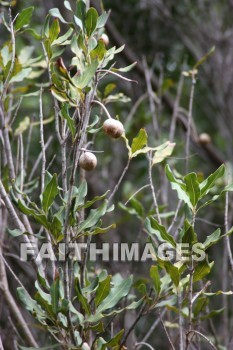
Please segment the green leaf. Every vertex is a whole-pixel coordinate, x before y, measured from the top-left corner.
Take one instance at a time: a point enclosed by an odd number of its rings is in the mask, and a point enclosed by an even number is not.
[[[90,306],[86,297],[83,295],[80,284],[78,277],[76,278],[75,279],[75,288],[78,299],[78,300],[81,304],[83,308],[88,315],[90,315]]]
[[[193,209],[193,206],[191,202],[189,197],[186,192],[186,186],[181,179],[176,179],[171,170],[169,166],[170,165],[166,165],[165,171],[168,179],[171,184],[172,189],[176,190],[177,192],[178,198],[183,201],[187,204],[189,208]]]
[[[91,7],[87,12],[86,17],[86,27],[87,35],[90,37],[95,30],[96,28],[98,16],[98,13],[95,8]]]
[[[178,287],[179,285],[180,280],[180,276],[179,269],[168,261],[165,261],[164,264],[166,270],[175,286]]]
[[[115,345],[116,346],[120,346],[120,344],[122,337],[124,333],[124,329],[122,330],[117,334],[109,341],[105,344],[103,344],[101,350],[105,350],[109,348],[114,349],[115,349]],[[111,347],[113,347],[114,345],[114,348]]]
[[[172,153],[176,144],[168,141],[163,145],[164,147],[160,149],[155,152],[153,157],[152,164],[153,165],[157,164],[161,162],[168,157],[171,156]]]
[[[86,220],[83,221],[79,227],[77,231],[77,234],[88,228],[92,227],[97,224],[97,223],[102,216],[106,213],[108,201],[104,201],[104,203],[97,209],[92,209]]]
[[[221,238],[221,231],[218,227],[218,229],[211,234],[212,235],[207,236],[207,237],[203,244],[205,249],[207,249],[214,244],[218,242]]]
[[[26,77],[27,79],[32,70],[32,68],[23,68],[22,70],[15,75],[10,79],[10,83],[16,82],[20,82],[24,80]]]
[[[11,61],[12,55],[10,52],[9,47],[8,45],[5,45],[1,50],[0,52],[1,54],[3,66],[6,67],[8,62]]]
[[[88,293],[86,294],[90,294],[94,292],[97,288],[99,284],[99,279],[100,278],[96,277],[91,281],[91,284],[90,281],[87,281],[87,283],[89,283],[86,287],[82,288],[82,293],[84,294]]]
[[[34,10],[34,6],[23,9],[21,12],[20,12],[16,20],[16,21],[14,29],[17,31],[21,29],[23,27],[29,24]]]
[[[66,120],[67,120],[67,124],[72,136],[72,140],[73,142],[75,137],[76,131],[76,129],[74,120],[70,117],[69,112],[69,104],[66,104],[62,105],[62,108],[60,112],[61,116]]]
[[[109,13],[104,12],[98,17],[97,22],[96,28],[99,29],[105,26],[106,23],[108,19],[109,15]]]
[[[72,81],[77,88],[82,89],[83,89],[88,86],[91,81],[95,75],[99,62],[96,60],[91,63],[91,64],[87,66],[81,74],[80,76],[76,76],[72,78]]]
[[[107,297],[110,291],[110,285],[112,277],[110,275],[106,277],[106,279],[100,282],[96,292],[95,300],[95,304],[97,308],[103,300]]]
[[[186,192],[189,197],[191,204],[192,202],[193,207],[195,207],[198,202],[198,201],[200,198],[200,190],[198,181],[196,173],[189,173],[191,174],[187,174],[184,178],[185,184],[186,182]]]
[[[194,317],[198,317],[199,314],[203,311],[204,311],[205,308],[208,304],[208,298],[204,297],[202,297],[202,296],[198,298],[195,304],[194,310],[193,311]]]
[[[29,117],[27,115],[19,124],[19,125],[16,129],[14,134],[16,135],[14,136],[18,136],[22,134],[30,127],[31,122]]]
[[[100,62],[102,61],[105,55],[105,54],[107,51],[104,44],[102,40],[99,40],[97,45],[90,53],[90,54],[92,61],[97,60]]]
[[[22,230],[16,229],[12,230],[8,229],[9,234],[13,237],[18,237],[24,234],[25,232],[20,231]]]
[[[233,295],[233,291],[227,291],[227,292],[220,290],[216,291],[218,292],[207,293],[203,293],[207,296],[211,296],[224,295]]]
[[[130,204],[135,211],[138,216],[142,218],[143,218],[145,214],[143,205],[135,198],[133,198],[130,200]]]
[[[83,30],[83,23],[80,19],[79,17],[78,19],[78,17],[74,15],[74,20],[77,26],[82,30]]]
[[[182,237],[182,243],[189,243],[191,245],[197,242],[197,236],[192,225],[191,225],[187,219],[185,219],[184,228],[184,233]]]
[[[148,140],[147,134],[145,129],[140,129],[140,130],[138,134],[133,140],[131,148],[132,155],[131,158],[135,156],[134,154],[138,151],[140,151],[143,147],[147,145],[147,138]]]
[[[223,163],[218,169],[205,180],[201,183],[200,182],[201,198],[207,194],[211,188],[213,188],[216,183],[216,181],[222,177],[224,177],[223,176],[225,172],[225,166]]]
[[[110,83],[109,85],[108,83],[104,90],[104,97],[107,97],[115,88],[116,90],[117,85],[114,83]]]
[[[210,51],[206,54],[194,65],[193,70],[196,69],[206,61],[215,51],[215,46],[213,46]]]
[[[27,64],[28,66],[28,62],[31,57],[33,52],[35,48],[32,46],[26,46],[22,49],[21,49],[19,54],[18,57],[20,64],[24,65]],[[33,58],[32,60],[34,60]]]
[[[69,100],[66,94],[66,93],[60,91],[53,86],[51,88],[51,92],[52,94],[58,101],[63,102],[68,102]]]
[[[153,234],[157,236],[157,237],[160,241],[169,243],[174,247],[176,247],[176,243],[173,237],[167,232],[165,227],[164,226],[159,224],[157,220],[152,217],[149,218],[151,226],[147,225],[147,229],[149,229],[151,234]],[[150,229],[151,227],[151,231]]]
[[[78,316],[79,323],[82,324],[83,324],[84,320],[84,316],[78,311],[75,309],[71,302],[69,302],[69,309],[71,312],[72,313],[77,316]]]
[[[132,284],[132,276],[131,276],[126,279],[122,281],[119,285],[117,285],[113,288],[111,290],[108,296],[101,302],[96,311],[96,314],[101,313],[104,311],[114,307],[120,300],[128,294]]]
[[[205,260],[198,263],[198,264],[195,269],[193,276],[193,282],[196,282],[202,279],[210,273],[212,267],[214,262],[210,264]]]
[[[161,282],[159,273],[158,268],[157,266],[153,265],[152,267],[151,265],[150,272],[150,276],[153,282],[153,284],[158,295],[160,293],[161,287]]]
[[[93,230],[89,232],[85,232],[84,236],[92,236],[94,235],[107,233],[110,229],[114,229],[116,228],[116,224],[113,224],[109,225],[110,226],[104,228],[100,227],[97,227]]]
[[[59,22],[57,18],[56,17],[53,21],[53,22],[49,30],[49,38],[51,43],[53,43],[57,38],[60,32],[60,27]]]
[[[104,317],[108,317],[116,315],[121,313],[126,310],[133,310],[140,306],[142,303],[144,299],[144,296],[143,298],[136,302],[132,302],[132,303],[123,308],[117,309],[113,309],[111,312],[103,314],[101,313],[97,313],[88,317],[86,320],[86,322],[96,323],[97,322],[102,318]]]
[[[49,227],[49,230],[54,238],[56,242],[57,243],[63,239],[64,235],[62,234],[62,230],[63,228],[61,220],[56,216],[54,216],[52,222]]]
[[[66,24],[67,22],[63,17],[61,14],[59,9],[58,8],[54,8],[49,10],[49,14],[54,17],[59,19],[61,22]]]
[[[75,188],[75,196],[74,194],[75,202],[75,212],[78,208],[78,207],[83,205],[84,204],[84,200],[87,194],[87,184],[86,180],[83,180],[80,185],[79,188]]]
[[[76,2],[76,6],[75,15],[80,19],[83,24],[83,28],[85,26],[86,10],[86,5],[85,1],[81,0],[77,0]]]
[[[58,313],[59,303],[59,295],[60,297],[59,288],[59,278],[57,278],[53,283],[50,289],[51,300],[53,312],[56,314]]]
[[[111,70],[115,72],[127,72],[133,69],[133,67],[138,63],[136,62],[135,62],[130,65],[126,67],[122,68],[112,68]]]
[[[27,215],[32,215],[32,216],[36,215],[36,211],[34,209],[30,209],[29,206],[28,208],[24,201],[19,199],[17,203],[17,206],[19,210],[23,213]]]
[[[69,1],[65,0],[64,2],[64,6],[69,10],[72,11],[72,9]]]
[[[58,194],[59,192],[57,180],[57,174],[54,174],[52,178],[45,188],[43,193],[42,194],[42,204],[43,210],[47,213],[49,208],[50,208],[53,203],[55,198]]]
[[[40,307],[35,300],[33,300],[26,290],[22,287],[18,287],[17,289],[17,293],[18,297],[26,309],[27,310],[31,312],[35,311],[41,314],[42,313],[43,313]]]
[[[27,28],[22,31],[25,32],[30,33],[33,37],[34,39],[38,40],[42,40],[42,38],[41,34],[38,33],[35,29],[31,28]]]
[[[58,45],[62,45],[69,39],[73,32],[73,28],[70,28],[66,33],[58,38],[52,42],[52,46]]]

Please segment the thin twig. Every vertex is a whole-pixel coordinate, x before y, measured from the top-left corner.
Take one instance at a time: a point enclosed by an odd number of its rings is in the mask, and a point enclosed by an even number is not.
[[[118,190],[119,187],[129,167],[130,163],[130,158],[129,158],[125,167],[118,181],[113,190],[108,198],[109,204],[113,198]]]
[[[18,103],[14,114],[9,124],[9,125],[11,128],[18,114],[19,109],[21,105],[23,98],[22,96],[21,96]]]
[[[33,336],[18,307],[12,296],[12,295],[9,289],[6,274],[4,262],[2,258],[0,258],[0,288],[11,313],[17,323],[20,332],[27,343],[30,346],[38,348],[38,346]]]
[[[207,282],[199,292],[195,294],[195,295],[192,299],[192,304],[194,304],[195,300],[203,293],[204,293],[207,288],[211,285],[211,281],[207,281]]]
[[[175,135],[176,125],[177,121],[177,117],[179,108],[180,100],[182,92],[184,80],[184,75],[181,73],[178,85],[176,98],[174,103],[172,116],[170,130],[169,134],[169,138],[170,142],[173,142]]]
[[[132,199],[140,192],[146,188],[150,187],[150,184],[146,184],[148,185],[145,185],[139,189],[132,195],[130,197],[125,203],[125,207],[131,200]]]
[[[175,348],[168,333],[162,318],[161,314],[159,314],[160,318],[160,320],[161,322],[167,337],[172,349],[173,350],[175,350]]]
[[[142,344],[147,341],[154,332],[155,328],[156,329],[160,322],[160,318],[157,318],[151,326],[149,330],[144,337],[140,343]],[[162,318],[165,315],[166,311],[166,309],[164,309],[161,313]]]
[[[231,287],[233,290],[233,258],[230,244],[230,240],[228,235],[225,236],[225,237],[227,248],[228,257],[230,265],[232,278],[231,283]],[[226,234],[229,230],[229,226],[228,222],[229,222],[228,216],[229,212],[229,194],[230,193],[226,192],[225,199],[225,209],[224,220],[225,232]]]
[[[145,71],[145,76],[147,88],[147,90],[149,97],[149,102],[150,110],[152,117],[152,121],[156,137],[159,138],[159,127],[157,118],[155,105],[153,95],[154,97],[154,93],[152,89],[151,78],[151,73],[149,69],[145,57],[143,60],[143,63]]]
[[[11,268],[10,266],[5,259],[0,250],[0,257],[3,259],[4,263],[14,278],[20,286],[21,287],[25,290],[26,290],[22,283]]]
[[[205,339],[209,344],[210,345],[212,349],[218,350],[215,346],[210,340],[211,339],[208,339],[205,335],[198,331],[194,330],[190,330],[187,334],[187,336],[188,338],[189,334],[193,333],[198,335]]]
[[[132,324],[123,338],[122,342],[121,343],[121,347],[122,349],[123,345],[125,345],[128,338],[131,333],[134,329],[139,320],[140,320],[147,305],[146,302],[144,302],[136,318]]]
[[[178,215],[182,202],[182,200],[179,200],[176,210],[173,220],[169,227],[167,231],[168,233],[171,232],[171,231],[173,228],[177,220]]]
[[[27,139],[26,145],[25,158],[25,169],[27,172],[27,167],[29,158],[29,154],[31,139],[32,135],[33,125],[34,124],[30,123]]]
[[[0,194],[1,198],[5,204],[6,207],[10,215],[12,222],[16,227],[17,228],[23,232],[26,232],[27,230],[25,227],[24,223],[21,221],[15,210],[13,205],[12,204],[10,199],[7,194],[0,178]],[[39,255],[37,255],[37,259],[33,258],[33,261],[32,259],[35,268],[37,269],[39,268],[41,264],[41,260]],[[22,238],[25,243],[32,244],[27,235],[22,235]],[[24,215],[23,218],[25,217]],[[33,246],[32,249],[34,248]]]
[[[178,291],[178,298],[179,314],[179,343],[180,349],[178,350],[184,350],[184,344],[183,329],[183,325],[184,321],[182,313],[182,291],[180,288]]]
[[[44,191],[45,177],[46,162],[45,145],[44,140],[43,121],[43,103],[42,99],[43,91],[41,87],[40,92],[39,102],[40,110],[39,116],[40,120],[40,140],[42,156],[42,160],[41,177],[41,193]]]
[[[141,343],[136,343],[135,345],[137,349],[138,347],[143,345],[146,346],[151,350],[155,350],[155,348],[153,348],[150,344],[143,342],[139,342]]]
[[[157,217],[159,224],[163,223],[161,221],[159,210],[158,204],[155,192],[155,189],[153,184],[152,175],[152,169],[153,165],[152,160],[152,152],[149,152],[149,180],[152,193],[152,196],[155,209]]]
[[[42,151],[41,151],[33,167],[29,176],[28,181],[31,181],[33,177],[35,172],[37,169],[42,157]],[[46,150],[50,144],[53,138],[54,137],[50,136],[46,143],[44,147],[45,152]]]
[[[0,103],[0,125],[2,125],[2,130],[4,141],[4,148],[6,156],[9,169],[10,179],[15,179],[16,175],[15,174],[15,170],[12,153],[10,140],[9,135],[9,129],[6,123],[5,117],[4,114],[4,108],[2,103]]]
[[[92,103],[98,104],[100,107],[101,105],[101,107],[105,112],[108,118],[111,119],[112,119],[112,118],[107,109],[104,105],[104,104],[97,100],[93,100]]]
[[[3,101],[7,92],[12,73],[14,68],[16,56],[15,39],[15,35],[14,30],[12,17],[11,8],[9,8],[9,20],[10,30],[11,36],[12,50],[11,64],[5,81],[4,84],[2,93],[0,98],[2,102]]]
[[[190,97],[189,102],[188,121],[187,130],[186,141],[185,152],[186,160],[186,164],[185,169],[186,167],[186,173],[188,173],[189,165],[189,161],[188,161],[190,149],[190,148],[191,128],[193,116],[193,105],[194,95],[196,80],[196,72],[192,72],[191,87]]]
[[[21,192],[23,191],[24,179],[24,150],[23,139],[23,135],[21,134],[19,135],[20,151],[20,188]]]
[[[138,83],[137,81],[130,79],[129,79],[125,77],[120,74],[117,73],[110,70],[103,69],[99,69],[98,72],[98,73],[101,72],[105,72],[116,76],[121,79],[129,82],[133,82]]]
[[[58,114],[59,110],[59,106],[57,101],[55,97],[53,99],[54,103],[55,119],[55,127],[58,140],[60,144],[63,142],[60,132],[59,127],[59,116]],[[51,85],[52,85],[52,81],[50,67],[49,59],[43,42],[42,41],[42,46],[45,57],[46,63],[47,63],[49,79]]]
[[[2,342],[1,335],[0,336],[0,350],[4,350]]]

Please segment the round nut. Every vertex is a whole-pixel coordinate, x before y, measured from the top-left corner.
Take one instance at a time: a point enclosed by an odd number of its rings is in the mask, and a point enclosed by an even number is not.
[[[203,145],[207,145],[207,144],[211,143],[211,139],[210,135],[206,133],[203,133],[199,135],[199,143]]]
[[[123,125],[120,121],[113,119],[107,119],[103,124],[103,128],[106,134],[115,139],[116,139],[122,136],[125,130]]]
[[[97,165],[97,159],[95,155],[93,153],[89,152],[84,152],[80,157],[79,163],[81,168],[87,171],[90,171],[94,169]]]
[[[107,46],[109,45],[109,38],[107,34],[103,33],[100,38],[101,39],[102,39],[106,47]]]

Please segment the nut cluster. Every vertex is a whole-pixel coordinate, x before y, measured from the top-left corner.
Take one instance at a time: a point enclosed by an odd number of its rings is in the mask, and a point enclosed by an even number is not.
[[[103,124],[103,129],[105,133],[111,137],[111,138],[116,139],[120,138],[124,133],[125,132],[123,124],[119,121],[115,119],[109,118]],[[88,151],[84,151],[81,155],[79,160],[79,164],[81,168],[87,171],[90,171],[96,168],[97,164],[97,159],[95,155],[92,152]]]

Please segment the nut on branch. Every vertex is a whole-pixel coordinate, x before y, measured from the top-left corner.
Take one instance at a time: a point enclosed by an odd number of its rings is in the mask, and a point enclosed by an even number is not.
[[[119,121],[114,119],[107,119],[103,124],[103,128],[105,133],[111,137],[115,139],[120,138],[123,134],[125,132],[123,124]]]
[[[95,155],[91,152],[83,152],[79,160],[79,164],[81,168],[87,171],[90,171],[94,169],[97,165],[97,159]]]
[[[201,133],[199,136],[199,139],[198,140],[201,145],[206,145],[211,143],[211,138],[209,134],[205,133]]]

